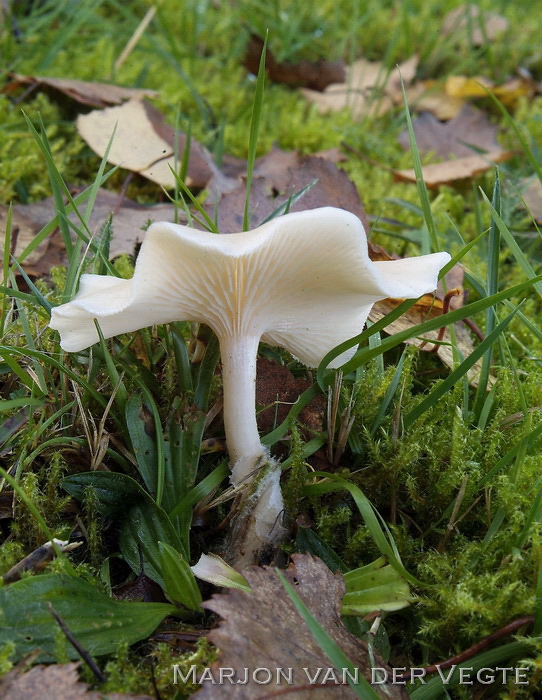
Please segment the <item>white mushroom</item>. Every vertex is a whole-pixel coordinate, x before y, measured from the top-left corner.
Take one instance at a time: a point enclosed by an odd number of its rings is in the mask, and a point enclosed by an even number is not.
[[[284,348],[309,367],[316,367],[330,349],[361,332],[373,303],[386,297],[415,298],[436,288],[439,270],[451,259],[446,252],[394,261],[372,262],[369,258],[365,232],[359,218],[344,210],[328,207],[281,216],[251,231],[228,235],[218,235],[167,222],[154,223],[147,231],[131,280],[88,274],[82,275],[79,291],[72,301],[53,309],[50,326],[60,332],[62,349],[73,352],[84,349],[99,340],[94,321],[97,320],[105,338],[156,324],[182,320],[203,322],[212,328],[220,342],[224,399],[224,423],[234,486],[247,480],[257,465],[269,459],[259,437],[255,413],[256,357],[260,340]],[[265,528],[273,527],[282,508],[278,466],[271,468],[267,485],[260,484],[259,499],[266,502]],[[337,357],[331,366],[339,366],[353,354],[354,350]]]

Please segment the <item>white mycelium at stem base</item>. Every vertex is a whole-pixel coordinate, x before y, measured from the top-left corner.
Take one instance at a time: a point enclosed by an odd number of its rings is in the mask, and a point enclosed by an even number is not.
[[[109,276],[82,275],[78,295],[70,302],[53,309],[50,326],[61,332],[61,346],[68,351],[79,351],[97,342],[96,319],[105,338],[156,324],[182,320],[203,322],[211,327],[220,341],[223,371],[225,433],[236,485],[244,481],[267,454],[259,439],[255,414],[255,386],[257,346],[260,340],[285,348],[306,365],[315,368],[330,349],[361,332],[373,303],[386,297],[415,298],[436,288],[438,272],[451,257],[441,253],[393,261],[373,262],[369,259],[365,232],[359,219],[345,210],[329,207],[284,215],[248,232],[220,236],[165,222],[153,224],[148,230],[131,280],[120,280]],[[271,460],[269,472],[273,477],[263,479],[259,487],[260,511],[268,510],[261,521],[271,530],[281,508],[278,467]],[[354,353],[354,349],[336,358],[330,366],[339,366]]]

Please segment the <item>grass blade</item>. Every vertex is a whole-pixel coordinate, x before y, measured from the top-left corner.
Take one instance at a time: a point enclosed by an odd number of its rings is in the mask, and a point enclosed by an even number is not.
[[[260,59],[252,112],[249,140],[247,165],[246,186],[247,190],[244,210],[243,223],[243,231],[249,230],[250,222],[249,212],[250,204],[250,198],[254,164],[256,157],[257,142],[262,112],[265,81],[265,72],[267,41],[267,35],[266,35]]]
[[[277,574],[288,595],[322,650],[329,658],[335,668],[348,670],[347,681],[357,697],[367,700],[380,700],[380,696],[375,691],[370,684],[348,658],[333,639],[316,619],[291,585],[286,579],[280,570],[276,569]],[[353,678],[357,678],[358,682],[354,682]]]
[[[469,356],[418,405],[404,417],[404,427],[406,429],[438,401],[455,383],[461,379],[476,362],[476,361],[486,353],[490,351],[492,346],[508,325],[516,314],[515,309],[484,340],[481,344],[474,349]]]

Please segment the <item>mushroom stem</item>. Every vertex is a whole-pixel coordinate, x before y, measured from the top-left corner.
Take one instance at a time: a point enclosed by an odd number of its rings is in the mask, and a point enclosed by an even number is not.
[[[224,422],[227,446],[233,470],[232,475],[232,482],[237,485],[246,480],[253,471],[257,463],[266,452],[260,441],[256,419],[255,404],[256,362],[259,342],[259,337],[239,335],[233,335],[220,338],[224,403]]]

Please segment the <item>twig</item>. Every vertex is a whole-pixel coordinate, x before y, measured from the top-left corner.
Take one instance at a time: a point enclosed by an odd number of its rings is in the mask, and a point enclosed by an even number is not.
[[[438,672],[441,669],[445,669],[457,664],[461,663],[473,657],[495,641],[514,632],[521,627],[534,622],[534,616],[530,615],[518,619],[511,622],[506,625],[457,655],[440,663],[425,667],[422,667],[426,674]],[[409,680],[412,672],[408,672],[399,676],[397,680],[401,682]]]
[[[465,318],[461,320],[478,338],[482,343],[485,338],[484,334],[478,326],[469,318]]]
[[[58,624],[61,630],[67,639],[94,674],[100,683],[104,683],[107,679],[104,673],[99,668],[89,652],[85,649],[81,645],[70,630],[62,618],[53,607],[49,601],[47,604],[50,612]]]

